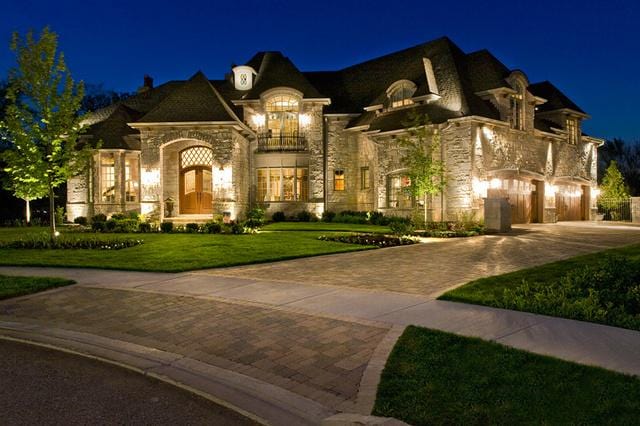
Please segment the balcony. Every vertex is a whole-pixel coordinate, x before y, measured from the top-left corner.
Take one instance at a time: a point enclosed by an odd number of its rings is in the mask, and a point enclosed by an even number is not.
[[[307,151],[308,149],[307,141],[305,136],[298,133],[294,133],[274,135],[269,133],[258,134],[257,141],[258,139],[258,152],[300,152]]]

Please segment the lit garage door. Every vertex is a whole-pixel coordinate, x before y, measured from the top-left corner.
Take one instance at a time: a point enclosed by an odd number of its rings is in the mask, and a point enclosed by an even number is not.
[[[490,184],[490,189],[487,190],[488,197],[507,197],[511,206],[513,224],[523,223],[538,222],[537,211],[538,211],[536,185],[528,181],[513,179],[493,179]]]
[[[580,186],[570,185],[558,185],[556,191],[556,213],[558,221],[575,221],[584,220],[583,214],[584,208],[584,202],[583,191]]]

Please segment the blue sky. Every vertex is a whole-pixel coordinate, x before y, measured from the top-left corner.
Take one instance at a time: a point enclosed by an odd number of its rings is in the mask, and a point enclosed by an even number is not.
[[[259,50],[281,50],[302,70],[336,69],[446,35],[466,51],[488,48],[510,68],[524,70],[531,82],[550,80],[593,117],[584,124],[585,131],[593,136],[640,140],[640,124],[636,104],[640,98],[640,29],[640,1],[487,1],[467,2],[462,0],[445,2],[419,1],[256,1],[252,0],[202,1],[82,1],[9,0],[4,2],[0,19],[0,75],[5,75],[14,59],[8,47],[12,31],[24,32],[30,28],[39,29],[47,24],[60,35],[60,44],[75,78],[121,91],[131,91],[140,86],[145,73],[152,75],[157,83],[173,79],[185,79],[200,69],[211,78],[222,78],[233,63],[243,63]]]

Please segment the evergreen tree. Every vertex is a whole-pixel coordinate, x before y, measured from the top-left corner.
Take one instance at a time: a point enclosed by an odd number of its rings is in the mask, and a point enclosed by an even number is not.
[[[621,173],[618,168],[615,160],[612,160],[607,168],[600,187],[601,197],[608,200],[625,200],[630,197],[629,190]]]
[[[41,33],[39,39],[35,39],[31,30],[23,40],[16,32],[12,36],[11,49],[16,55],[17,66],[10,70],[6,112],[2,125],[8,148],[3,154],[5,169],[9,177],[9,188],[19,197],[27,199],[48,196],[49,200],[51,238],[55,238],[56,234],[54,189],[63,184],[71,177],[79,174],[85,169],[91,154],[90,146],[79,146],[78,137],[81,130],[81,118],[77,115],[83,96],[83,83],[75,84],[65,63],[63,53],[57,51],[57,35],[46,28]]]

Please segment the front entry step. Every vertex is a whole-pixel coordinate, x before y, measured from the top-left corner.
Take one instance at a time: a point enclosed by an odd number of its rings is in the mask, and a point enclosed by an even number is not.
[[[194,223],[203,224],[213,219],[213,215],[209,214],[201,215],[200,214],[196,215],[181,215],[174,217],[165,217],[162,222],[172,222],[176,225],[184,225],[188,223]]]

